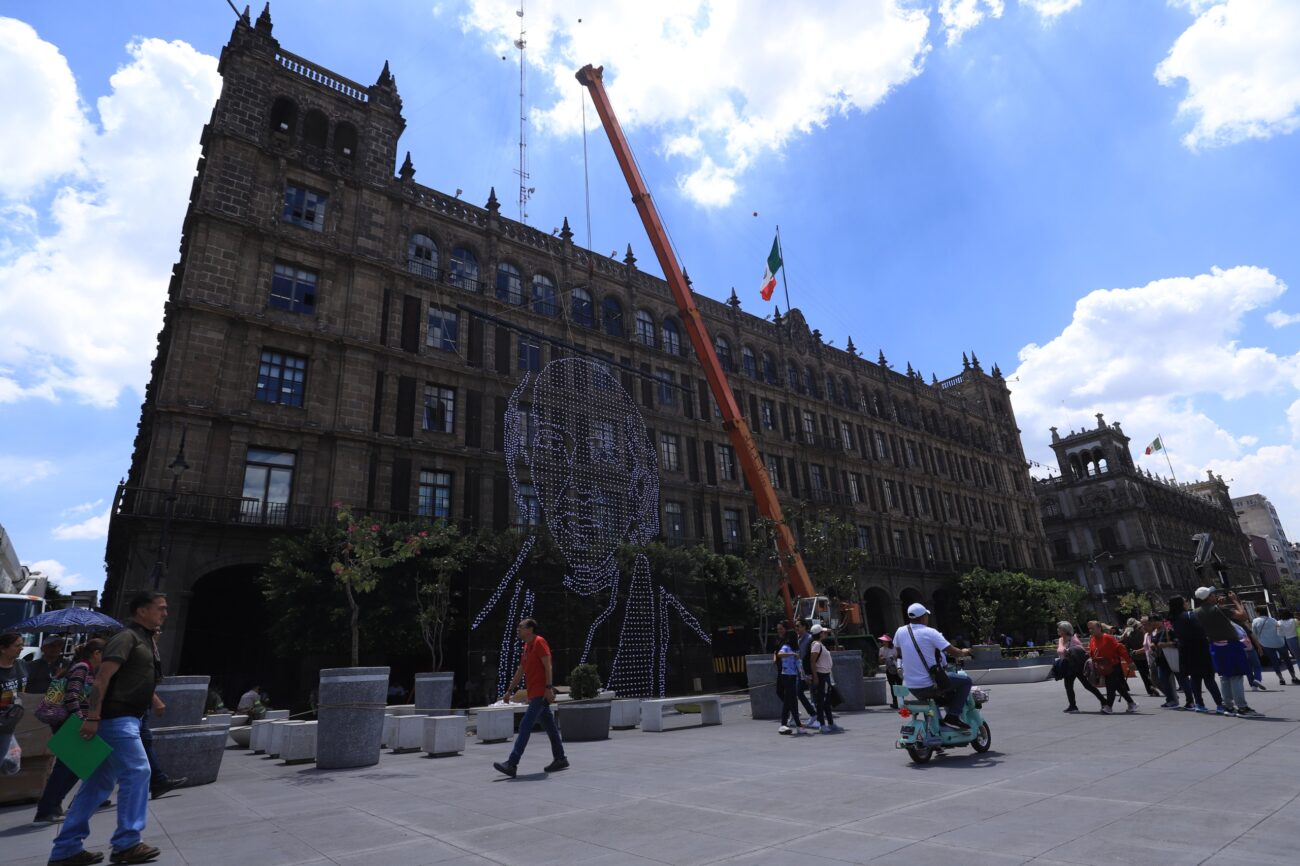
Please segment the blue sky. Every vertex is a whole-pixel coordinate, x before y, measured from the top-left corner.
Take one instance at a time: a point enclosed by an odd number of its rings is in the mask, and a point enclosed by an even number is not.
[[[1286,286],[1300,281],[1300,136],[1300,5],[1286,0],[915,0],[817,4],[817,15],[791,20],[785,3],[536,2],[528,3],[530,224],[549,231],[567,215],[579,241],[586,239],[580,90],[571,73],[585,61],[604,66],[611,96],[698,292],[724,299],[734,285],[747,311],[769,312],[756,294],[775,225],[781,224],[792,300],[827,339],[944,377],[958,373],[964,349],[1007,373],[1028,454],[1048,463],[1048,426],[1082,427],[1099,411],[1123,423],[1137,451],[1161,432],[1180,479],[1215,470],[1231,480],[1234,494],[1265,493],[1300,535],[1300,298]],[[222,0],[185,3],[0,4],[0,128],[8,129],[0,153],[0,415],[0,516],[25,562],[39,563],[74,587],[100,585],[107,507],[126,468],[202,127],[219,87],[214,64],[234,18]],[[517,5],[506,0],[371,4],[282,2],[271,8],[281,46],[367,85],[387,59],[397,77],[408,125],[400,150],[411,150],[419,181],[480,203],[494,184],[507,214],[517,216],[518,103]],[[587,106],[592,248],[621,255],[629,241],[645,270],[658,270],[604,135]],[[1141,463],[1167,476],[1164,461]]]

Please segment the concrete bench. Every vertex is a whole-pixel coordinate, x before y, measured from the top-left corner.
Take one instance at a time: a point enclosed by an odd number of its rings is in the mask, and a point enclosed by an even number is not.
[[[432,757],[438,757],[456,755],[464,750],[467,726],[467,718],[461,715],[431,716],[422,717],[422,749]]]
[[[611,711],[610,728],[616,730],[625,730],[634,728],[641,722],[641,699],[616,699],[611,702]]]
[[[701,695],[679,698],[647,700],[642,700],[640,710],[641,729],[645,732],[663,732],[663,713],[665,708],[671,708],[679,704],[699,704],[701,711],[701,726],[721,725],[720,695]]]
[[[289,726],[283,733],[280,748],[280,756],[286,765],[315,762],[316,753],[317,731],[318,722],[312,721]]]
[[[391,744],[396,741],[396,733],[398,716],[393,714],[386,714],[384,718],[381,736],[381,748],[391,748]]]
[[[395,717],[395,724],[392,738],[388,742],[388,747],[395,753],[401,753],[418,751],[422,748],[423,740],[424,723],[427,717],[420,715],[403,715]]]
[[[281,756],[286,731],[290,728],[307,724],[301,720],[277,720],[271,722],[265,742],[265,753],[272,758],[277,758]]]

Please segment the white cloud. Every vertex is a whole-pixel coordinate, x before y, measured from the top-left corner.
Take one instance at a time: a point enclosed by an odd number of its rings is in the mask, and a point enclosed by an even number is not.
[[[945,32],[947,46],[953,46],[959,41],[964,33],[981,23],[986,17],[999,18],[1004,14],[1004,0],[940,0],[937,10],[941,25]]]
[[[927,51],[928,14],[903,0],[834,0],[817,5],[817,15],[792,13],[792,7],[777,0],[756,0],[743,4],[683,0],[673,3],[644,3],[637,0],[611,0],[580,15],[560,0],[537,0],[528,8],[528,59],[550,84],[551,103],[534,112],[535,123],[555,135],[571,135],[581,131],[581,93],[573,73],[586,63],[605,66],[605,84],[624,128],[647,127],[659,133],[662,152],[685,163],[676,181],[683,194],[706,207],[729,203],[739,190],[742,176],[758,158],[779,153],[791,138],[828,124],[835,116],[873,108],[895,88],[920,74]],[[512,56],[519,28],[516,0],[472,0],[462,28],[485,38],[496,53]]]
[[[29,569],[43,573],[50,580],[57,585],[61,592],[68,593],[73,591],[93,589],[98,590],[103,588],[104,581],[102,575],[86,577],[79,573],[69,573],[67,567],[58,560],[47,559],[34,562],[26,563]]]
[[[0,454],[0,488],[6,488],[23,487],[50,476],[55,470],[54,465],[49,461]]]
[[[1081,5],[1084,0],[1020,0],[1020,5],[1029,7],[1037,13],[1047,22],[1075,9]]]
[[[1289,314],[1278,311],[1271,311],[1265,316],[1265,320],[1275,328],[1281,328],[1290,325],[1300,323],[1300,313]]]
[[[18,203],[28,218],[0,228],[0,403],[35,397],[53,400],[67,394],[89,405],[112,406],[125,386],[144,390],[180,229],[199,150],[198,135],[220,88],[215,60],[184,43],[147,39],[128,45],[129,61],[110,78],[111,93],[97,100],[98,128],[88,128],[75,153],[60,152],[59,163],[75,170],[51,198]],[[61,100],[41,116],[20,116],[1,138],[42,140],[58,133],[68,112],[81,113],[74,88],[49,90],[48,98]],[[27,54],[59,55],[24,25],[16,31],[37,44]],[[29,168],[13,187],[29,189],[48,176]],[[37,212],[49,229],[41,232]]]
[[[1230,487],[1235,495],[1259,492],[1269,496],[1280,511],[1300,519],[1300,448],[1276,439],[1288,426],[1295,443],[1300,437],[1300,355],[1282,355],[1260,346],[1242,346],[1239,339],[1245,318],[1253,311],[1271,304],[1286,291],[1286,286],[1265,268],[1237,267],[1194,276],[1160,279],[1141,287],[1095,290],[1077,302],[1072,320],[1056,337],[1041,345],[1031,344],[1021,350],[1019,369],[1012,375],[1013,403],[1028,455],[1046,465],[1056,464],[1048,446],[1047,428],[1057,426],[1063,436],[1075,429],[1096,426],[1095,413],[1104,413],[1108,422],[1119,422],[1129,436],[1136,464],[1154,473],[1169,476],[1168,457],[1179,480],[1200,480],[1209,469],[1232,480]],[[1295,399],[1285,417],[1255,429],[1235,431],[1200,405],[1206,397],[1230,400],[1246,397]],[[1167,451],[1143,457],[1143,449],[1159,434]]]
[[[102,498],[94,501],[80,504],[66,509],[61,512],[60,516],[66,518],[90,512],[100,507],[104,503]]]
[[[1199,15],[1207,9],[1215,5],[1225,2],[1225,0],[1168,0],[1168,5],[1177,8],[1181,8],[1195,15]]]
[[[1195,122],[1182,141],[1193,149],[1288,133],[1300,126],[1300,4],[1292,0],[1229,0],[1220,4],[1190,3],[1181,4],[1200,15],[1178,39],[1154,72],[1158,82],[1168,86],[1185,79],[1188,92],[1179,107],[1179,114]]]
[[[65,59],[53,45],[40,39],[30,25],[11,18],[0,18],[0,112],[5,132],[0,138],[0,198],[22,196],[61,176],[77,171],[81,144],[89,129],[78,102],[75,80]]]
[[[68,524],[60,524],[51,531],[51,535],[54,539],[62,541],[87,540],[97,540],[106,538],[107,534],[111,509],[106,509],[103,513],[92,516],[78,523]]]

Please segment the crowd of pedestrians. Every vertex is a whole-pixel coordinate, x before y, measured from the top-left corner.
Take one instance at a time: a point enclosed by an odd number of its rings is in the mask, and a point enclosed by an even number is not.
[[[1247,691],[1265,691],[1264,670],[1272,670],[1281,686],[1300,684],[1295,667],[1300,660],[1296,621],[1290,609],[1278,609],[1276,619],[1265,605],[1252,620],[1235,593],[1211,586],[1196,589],[1193,609],[1181,596],[1170,599],[1168,612],[1130,620],[1117,636],[1111,626],[1094,620],[1087,623],[1088,641],[1085,645],[1070,622],[1058,622],[1057,658],[1054,665],[1055,678],[1063,681],[1068,703],[1065,712],[1079,712],[1075,688],[1077,684],[1098,701],[1101,714],[1113,713],[1117,697],[1123,699],[1130,714],[1139,707],[1129,690],[1128,677],[1139,676],[1148,695],[1163,699],[1160,707],[1246,718],[1261,716],[1248,704]],[[1206,701],[1207,693],[1213,708]]]

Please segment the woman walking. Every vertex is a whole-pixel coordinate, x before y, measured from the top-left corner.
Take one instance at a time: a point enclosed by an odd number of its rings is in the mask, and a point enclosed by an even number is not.
[[[1069,713],[1078,712],[1074,687],[1076,680],[1090,693],[1098,699],[1100,705],[1104,708],[1107,703],[1098,689],[1082,674],[1087,658],[1087,654],[1072,624],[1067,621],[1062,621],[1057,624],[1058,632],[1057,655],[1068,701],[1068,705],[1064,712]]]
[[[1123,669],[1123,661],[1126,651],[1123,645],[1112,635],[1107,633],[1101,623],[1095,620],[1089,622],[1090,641],[1088,653],[1097,674],[1104,680],[1106,687],[1106,694],[1101,713],[1112,714],[1116,694],[1124,698],[1127,704],[1127,713],[1137,713],[1138,706],[1129,692]]]
[[[64,694],[64,707],[68,716],[57,728],[69,723],[74,716],[83,720],[89,708],[89,696],[94,684],[95,673],[100,666],[105,640],[95,638],[88,641],[77,648],[74,654],[74,663],[67,673]],[[37,806],[34,823],[61,821],[64,817],[62,802],[80,778],[60,760],[56,759]]]
[[[798,650],[798,637],[794,631],[788,631],[784,637],[783,642],[775,655],[779,670],[778,691],[783,701],[782,719],[779,734],[803,734],[803,727],[798,711],[799,680],[802,674]],[[793,728],[789,725],[793,719]]]
[[[1137,618],[1129,618],[1124,630],[1118,639],[1128,651],[1129,655],[1141,678],[1148,696],[1155,697],[1164,697],[1161,693],[1157,691],[1153,682],[1154,678],[1145,649],[1146,630]]]
[[[1181,680],[1186,701],[1184,708],[1203,713],[1209,712],[1204,702],[1202,687],[1209,692],[1216,705],[1216,713],[1226,714],[1222,696],[1214,678],[1214,671],[1207,638],[1198,620],[1186,607],[1185,599],[1177,595],[1169,600],[1169,618],[1177,647]]]
[[[12,737],[23,712],[21,695],[24,690],[27,675],[24,663],[18,658],[24,646],[23,636],[15,632],[6,632],[0,635],[0,763],[4,762],[12,741]]]

